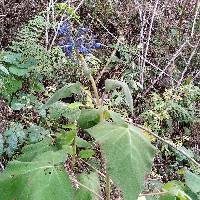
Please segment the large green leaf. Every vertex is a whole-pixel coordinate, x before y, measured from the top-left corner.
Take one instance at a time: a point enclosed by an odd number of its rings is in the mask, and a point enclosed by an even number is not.
[[[81,86],[79,82],[71,84],[70,84],[63,87],[55,92],[51,98],[49,99],[45,105],[45,107],[47,107],[61,99],[64,98],[72,96],[74,94],[80,94],[81,90]]]
[[[66,155],[64,151],[47,151],[41,154],[38,150],[34,157],[31,153],[31,158],[27,157],[27,162],[24,156],[23,161],[17,160],[10,162],[8,166],[4,172],[0,176],[0,200],[37,200],[58,200],[62,199],[71,200],[73,199],[73,191],[71,183],[69,178],[62,165],[62,164],[66,158]],[[28,153],[30,153],[29,148]],[[27,152],[27,149],[24,151]]]
[[[191,192],[198,193],[200,194],[200,176],[193,173],[189,171],[187,171],[185,175],[185,179],[187,186],[193,191]]]
[[[107,161],[107,167],[108,173],[113,181],[122,189],[123,195],[126,200],[136,200],[142,191],[144,187],[144,179],[145,173],[148,173],[150,171],[155,151],[154,147],[150,144],[144,136],[141,130],[131,125],[123,126],[112,123],[103,123],[98,125],[87,130],[102,146],[102,150]]]
[[[132,115],[133,113],[133,100],[130,90],[128,86],[125,82],[120,81],[116,80],[108,79],[105,81],[105,87],[106,91],[114,90],[115,89],[119,87],[121,87],[122,88],[125,95],[126,100],[128,105],[129,105]]]
[[[56,147],[51,145],[51,139],[49,138],[47,138],[35,144],[28,145],[23,148],[22,151],[22,155],[18,158],[17,159],[17,160],[25,162],[31,162],[34,158],[40,154],[44,153],[44,152],[56,150]]]

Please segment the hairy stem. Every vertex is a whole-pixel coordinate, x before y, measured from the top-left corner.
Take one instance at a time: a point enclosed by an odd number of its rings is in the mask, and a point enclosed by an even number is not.
[[[106,177],[105,178],[106,182],[106,186],[105,190],[106,194],[106,200],[110,200],[110,178],[108,174],[109,173],[106,173]]]

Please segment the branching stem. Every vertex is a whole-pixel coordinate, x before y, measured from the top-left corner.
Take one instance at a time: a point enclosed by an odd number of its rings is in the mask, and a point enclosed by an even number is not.
[[[179,148],[173,143],[171,143],[167,141],[161,137],[159,136],[155,133],[151,131],[146,128],[145,128],[142,126],[134,123],[134,125],[138,127],[139,128],[140,128],[145,131],[152,135],[159,140],[164,143],[168,145],[179,152],[180,153],[186,157],[193,163],[200,168],[200,163],[199,163],[191,157],[185,152]]]

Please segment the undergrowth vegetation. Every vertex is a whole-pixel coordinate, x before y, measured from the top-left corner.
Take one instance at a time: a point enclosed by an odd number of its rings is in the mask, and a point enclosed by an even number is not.
[[[176,200],[200,200],[200,142],[199,99],[200,95],[199,76],[199,27],[200,21],[199,17],[200,1],[168,2],[160,0],[142,2],[138,1],[83,1],[78,2],[50,0],[46,10],[40,13],[26,23],[19,31],[9,46],[0,52],[0,118],[2,126],[0,134],[0,200],[58,200],[63,199],[76,200],[141,200],[145,199]],[[4,117],[8,109],[10,113],[9,117]]]

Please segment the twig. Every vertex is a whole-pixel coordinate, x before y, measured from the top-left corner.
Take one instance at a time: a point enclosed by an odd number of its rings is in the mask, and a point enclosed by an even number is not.
[[[118,38],[107,29],[101,21],[101,19],[100,21],[97,17],[96,19],[105,30],[114,38],[118,41]],[[92,19],[94,18],[88,13],[88,16]]]
[[[191,33],[191,37],[193,37],[194,33],[194,29],[195,29],[196,22],[199,12],[200,5],[200,1],[198,0],[197,1],[196,6],[195,10],[196,8],[195,13],[195,14],[192,27]]]
[[[112,59],[115,55],[117,51],[117,48],[115,48],[111,54],[111,55],[106,64],[101,71],[99,76],[96,78],[96,82],[98,83],[101,78],[106,71],[108,66],[112,60]],[[123,44],[124,38],[121,34],[117,40],[116,46],[120,45],[118,44]]]
[[[106,200],[110,200],[110,195],[111,191],[110,184],[110,179],[108,173],[106,173],[106,178],[105,179],[106,185],[105,189],[106,193]]]
[[[200,70],[199,70],[196,75],[192,78],[193,82],[200,74]]]
[[[158,70],[162,72],[163,72],[163,70],[151,62],[149,60],[145,59],[145,62],[153,67]],[[164,71],[164,75],[168,76],[170,79],[176,82],[178,81],[176,80],[167,73],[165,72]],[[141,60],[144,60],[144,58],[142,56],[138,55]]]
[[[167,194],[167,192],[153,192],[151,193],[143,193],[139,195],[140,197],[143,196],[149,196],[162,195]]]
[[[51,2],[47,3],[47,14],[46,19],[47,17],[46,22],[46,28],[45,39],[46,51],[48,48],[49,38],[48,34],[49,24],[49,18],[50,6],[52,2],[50,1]]]
[[[144,32],[146,20],[146,10],[143,14],[142,16],[142,12],[140,18],[141,20],[141,25],[140,36],[140,40],[141,50],[140,51],[141,57],[144,57]],[[139,64],[141,71],[141,72],[144,70],[142,69],[143,67],[144,60],[143,60],[139,58]],[[144,78],[143,76],[145,75],[142,73],[140,75],[140,79],[142,83]]]
[[[197,44],[198,45],[196,45],[191,54],[189,58],[187,64],[186,62],[186,66],[183,72],[182,73],[180,80],[179,80],[177,85],[176,88],[177,89],[178,89],[182,82],[184,78],[184,76],[187,71],[192,59],[195,54],[196,51],[199,44],[199,40]]]
[[[55,41],[58,35],[59,30],[63,22],[65,16],[65,12],[61,17],[61,19],[59,23],[58,24],[57,29],[51,43],[50,48],[51,49],[54,44]],[[74,12],[75,14],[80,7],[81,7],[84,2],[84,0],[82,0],[79,4],[74,10]],[[68,20],[72,15],[72,14],[67,18]]]
[[[167,69],[168,69],[171,64],[178,56],[181,52],[182,50],[188,42],[189,41],[185,41],[177,51],[172,57],[166,66],[163,70],[154,81],[151,85],[144,93],[145,96],[148,92],[149,94],[149,92],[157,82],[159,79],[160,81],[160,79],[163,75]]]
[[[193,163],[200,168],[200,163],[199,163],[195,160],[182,150],[176,147],[177,146],[173,143],[171,143],[167,141],[161,137],[159,136],[155,133],[151,131],[146,128],[145,128],[142,126],[135,123],[133,123],[136,127],[140,128],[145,131],[157,138],[159,140],[163,142],[164,143],[165,143],[171,147],[176,150],[180,153],[184,155],[186,157]]]
[[[144,77],[145,65],[145,61],[148,53],[149,45],[150,42],[152,29],[155,16],[157,8],[159,1],[160,0],[156,0],[156,1],[153,12],[150,25],[149,30],[147,42],[145,51],[143,64],[142,67],[141,76],[142,74],[141,79],[142,77],[141,82],[142,87],[144,83]]]

